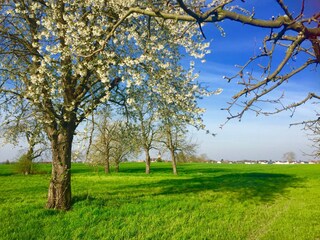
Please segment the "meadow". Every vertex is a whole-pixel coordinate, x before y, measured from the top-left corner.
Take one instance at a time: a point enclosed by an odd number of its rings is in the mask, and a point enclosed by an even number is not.
[[[51,165],[42,164],[37,165],[39,174],[25,176],[15,173],[13,164],[0,166],[0,239],[169,239],[277,239],[281,240],[320,239],[320,165],[249,165],[235,164],[231,165],[215,164],[178,164],[179,176],[172,175],[170,163],[151,163],[151,175],[144,174],[144,163],[125,163],[120,166],[120,172],[105,175],[102,168],[95,169],[83,164],[72,164],[72,182],[73,202],[72,209],[67,212],[44,209],[50,176]]]

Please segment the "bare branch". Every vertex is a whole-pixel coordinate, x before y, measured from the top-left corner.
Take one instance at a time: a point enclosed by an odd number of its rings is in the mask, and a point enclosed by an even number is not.
[[[283,0],[277,0],[278,3],[288,17],[292,20],[293,20],[293,19],[292,15],[288,9],[288,8],[283,2]]]

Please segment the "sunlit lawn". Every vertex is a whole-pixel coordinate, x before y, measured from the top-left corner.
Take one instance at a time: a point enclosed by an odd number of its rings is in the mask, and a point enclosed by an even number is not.
[[[82,164],[75,164],[72,168],[72,189],[74,198],[72,210],[68,212],[58,212],[44,208],[49,180],[50,165],[37,166],[42,174],[26,176],[15,174],[13,165],[0,165],[0,239],[282,239],[320,239],[320,165],[230,165],[208,164],[186,164],[178,166],[179,176],[172,176],[169,163],[152,163],[152,172],[149,176],[144,175],[144,163],[127,163],[121,165],[121,173],[108,175]]]

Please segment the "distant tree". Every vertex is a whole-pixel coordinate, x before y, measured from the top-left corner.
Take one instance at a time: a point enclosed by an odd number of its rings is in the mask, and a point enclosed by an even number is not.
[[[27,154],[22,154],[17,161],[16,166],[17,172],[22,174],[27,175],[31,174],[33,171],[33,165],[32,161],[31,156]]]
[[[311,141],[313,149],[314,149],[312,153],[307,153],[307,155],[309,155],[316,158],[316,159],[320,159],[320,119],[319,117],[318,121],[307,121],[302,123],[300,123],[304,125],[304,129],[307,133],[310,141]]]
[[[151,161],[150,152],[155,146],[155,139],[157,131],[159,126],[157,117],[157,107],[156,98],[152,95],[148,94],[148,83],[145,83],[140,86],[135,86],[134,89],[131,89],[131,98],[127,101],[129,101],[129,105],[126,113],[131,123],[133,123],[136,129],[136,137],[137,141],[139,141],[141,149],[142,149],[145,155],[145,160],[146,166],[145,170],[146,174],[150,174],[150,167]]]
[[[206,154],[196,155],[195,152],[192,154],[187,154],[183,152],[178,152],[177,157],[177,161],[180,162],[205,162],[209,161],[209,160]]]
[[[108,113],[104,113],[97,116],[92,126],[94,131],[93,130],[92,134],[90,129],[90,134],[94,135],[89,137],[91,137],[93,142],[89,146],[89,153],[88,157],[90,162],[96,164],[103,164],[105,169],[106,174],[110,173],[110,169],[111,153],[113,146],[113,142],[118,140],[116,139],[117,135],[116,135],[120,123],[116,121],[114,122],[111,120]]]
[[[188,143],[186,135],[188,131],[186,126],[192,126],[199,130],[201,129],[205,129],[202,119],[202,114],[206,111],[198,106],[198,100],[205,96],[209,96],[213,94],[221,94],[221,89],[214,91],[208,91],[205,87],[201,87],[196,83],[197,74],[193,74],[193,65],[191,62],[191,67],[188,72],[182,71],[182,69],[176,71],[177,72],[171,79],[170,83],[174,90],[168,93],[169,100],[177,91],[184,92],[184,100],[178,104],[176,102],[172,101],[168,103],[161,100],[158,101],[158,112],[161,131],[159,141],[165,144],[170,153],[174,175],[177,174],[177,158],[176,154],[180,151],[187,151],[188,146],[191,152],[194,148],[193,144]],[[179,67],[175,68],[179,69]]]
[[[198,158],[200,162],[207,162],[209,160],[208,156],[204,153],[200,154],[200,156]]]
[[[283,159],[289,163],[291,163],[295,161],[296,160],[296,156],[294,152],[288,152],[283,155]]]
[[[127,158],[131,155],[137,155],[140,146],[136,140],[137,138],[133,135],[137,132],[133,132],[133,129],[124,122],[120,122],[118,126],[118,128],[115,134],[116,135],[113,142],[112,141],[111,157],[115,165],[115,172],[119,172],[120,163],[126,161]]]
[[[164,127],[165,140],[164,142],[170,153],[172,164],[173,174],[177,175],[178,174],[177,169],[177,158],[176,153],[178,146],[179,130],[176,126],[176,128],[173,126],[167,125],[165,126]]]
[[[86,138],[89,138],[91,142],[88,147],[87,161],[94,165],[104,165],[106,174],[110,173],[110,166],[113,162],[115,166],[115,171],[118,172],[120,162],[122,161],[131,154],[136,154],[137,150],[137,143],[135,133],[133,128],[125,122],[118,120],[112,120],[110,117],[110,111],[105,109],[95,116],[91,129],[87,132],[91,135]]]
[[[3,107],[7,114],[3,118],[0,124],[0,132],[4,141],[2,142],[5,144],[10,143],[14,145],[18,145],[21,142],[27,141],[27,151],[22,157],[24,164],[31,166],[28,168],[24,168],[24,172],[26,175],[29,174],[28,169],[31,171],[31,167],[32,163],[35,159],[40,157],[43,153],[49,149],[47,142],[48,142],[44,132],[43,131],[43,126],[39,122],[33,115],[32,111],[30,111],[28,102],[20,102],[15,105],[15,108],[9,109],[4,106]],[[27,164],[27,160],[29,163]]]
[[[172,163],[173,174],[178,175],[177,166],[177,162],[191,162],[196,150],[197,145],[193,143],[188,139],[186,125],[182,125],[181,123],[178,125],[174,125],[168,124],[161,127],[160,141],[167,149],[169,151]]]

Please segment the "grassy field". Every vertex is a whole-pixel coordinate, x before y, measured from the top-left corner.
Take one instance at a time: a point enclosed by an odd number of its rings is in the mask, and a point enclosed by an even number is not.
[[[72,188],[74,200],[72,210],[67,213],[44,209],[50,174],[50,165],[41,165],[37,168],[43,173],[26,176],[15,174],[13,165],[0,165],[0,239],[142,239],[279,239],[283,240],[320,239],[320,165],[229,165],[207,164],[184,164],[178,166],[179,176],[172,176],[169,163],[152,163],[152,172],[149,176],[144,175],[144,163],[127,163],[121,165],[121,173],[105,175],[101,168],[99,172],[83,164],[74,164],[72,168]]]

